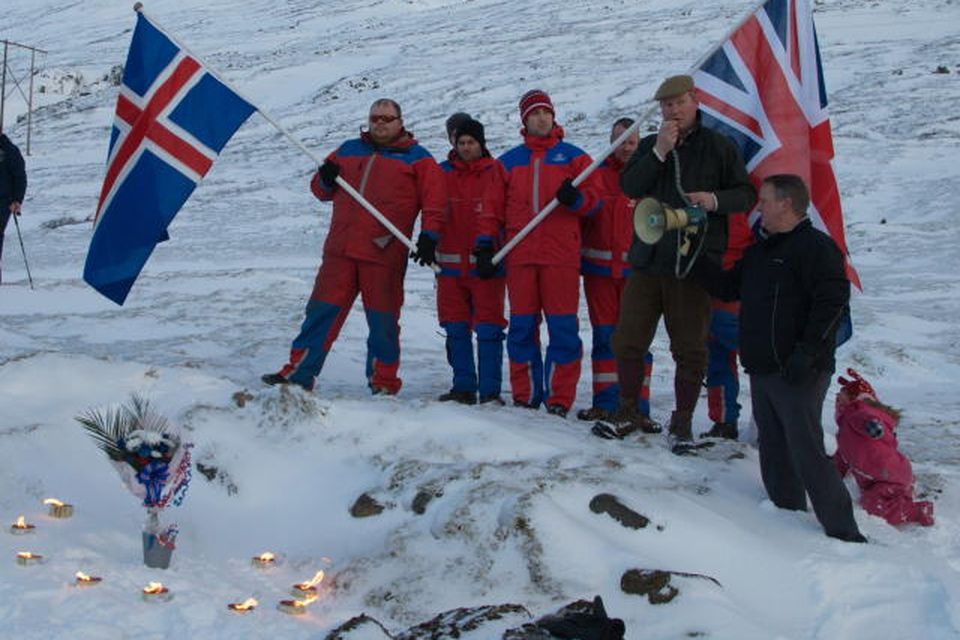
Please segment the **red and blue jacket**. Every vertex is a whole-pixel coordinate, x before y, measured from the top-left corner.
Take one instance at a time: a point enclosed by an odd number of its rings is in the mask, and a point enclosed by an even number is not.
[[[548,137],[529,136],[523,129],[524,143],[503,154],[499,159],[507,175],[506,204],[501,217],[483,216],[480,221],[480,236],[477,243],[493,242],[500,229],[505,228],[508,242],[554,198],[557,190],[566,178],[574,178],[592,163],[590,156],[578,147],[563,141],[564,131],[556,124]],[[600,210],[602,204],[595,176],[592,175],[579,186],[580,197],[571,208],[560,205],[550,214],[508,254],[508,265],[546,265],[579,267],[581,240],[580,218],[591,216]]]
[[[431,154],[417,142],[409,132],[403,131],[397,140],[386,146],[377,145],[365,131],[360,138],[347,141],[326,158],[340,166],[340,176],[362,195],[402,232],[410,238],[418,213],[422,211],[421,228],[427,232],[439,236],[447,203],[444,175]],[[409,249],[395,238],[383,225],[342,189],[326,187],[317,172],[311,182],[311,190],[318,199],[333,202],[333,214],[323,251],[325,256],[332,255],[373,262],[397,269],[405,269]]]
[[[475,275],[475,258],[472,253],[480,227],[479,220],[484,216],[494,219],[502,218],[507,177],[503,166],[491,157],[484,157],[471,162],[464,162],[452,149],[447,160],[439,165],[445,175],[448,206],[437,251],[437,260],[441,267],[441,275],[456,276]],[[499,245],[499,238],[495,238],[494,246]]]
[[[630,273],[630,267],[627,257],[633,239],[633,211],[636,201],[624,195],[619,183],[623,163],[613,156],[609,156],[594,172],[601,190],[603,205],[601,212],[584,220],[582,225],[583,241],[581,252],[581,274],[592,275],[620,278],[625,278]]]

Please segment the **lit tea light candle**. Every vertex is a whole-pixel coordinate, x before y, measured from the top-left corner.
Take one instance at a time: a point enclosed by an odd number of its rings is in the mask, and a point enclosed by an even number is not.
[[[317,586],[323,579],[325,574],[322,569],[315,574],[313,578],[305,582],[295,584],[291,589],[292,594],[296,597],[303,597],[316,596],[318,591]]]
[[[43,556],[26,551],[28,552],[18,552],[16,558],[17,563],[24,566],[41,563],[43,560]]]
[[[303,600],[281,600],[278,604],[277,608],[283,612],[292,615],[301,615],[306,614],[307,606],[319,598],[315,595],[309,596]]]
[[[43,503],[49,506],[49,515],[52,517],[62,519],[72,517],[74,509],[73,505],[65,503],[55,498],[48,498],[43,501]]]
[[[78,586],[93,586],[98,584],[102,582],[102,577],[92,576],[88,575],[80,571],[75,574],[75,584]]]
[[[240,603],[231,603],[227,605],[228,609],[238,613],[247,613],[253,611],[258,604],[257,600],[251,597]]]
[[[18,518],[16,522],[10,526],[10,533],[17,535],[21,535],[35,532],[35,526],[25,522],[25,517],[21,515]]]
[[[271,552],[265,552],[252,558],[252,564],[259,568],[267,568],[276,565],[276,556]]]
[[[173,596],[169,589],[158,582],[150,582],[147,587],[142,588],[142,597],[145,602],[165,602],[171,600]]]

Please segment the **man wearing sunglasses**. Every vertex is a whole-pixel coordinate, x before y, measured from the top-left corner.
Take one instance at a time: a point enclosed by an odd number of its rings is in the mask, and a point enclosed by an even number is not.
[[[276,373],[265,374],[261,379],[269,385],[294,383],[310,391],[358,293],[361,297],[369,330],[366,376],[373,394],[395,395],[402,385],[398,372],[400,358],[399,317],[403,299],[403,286],[408,249],[336,183],[338,177],[346,181],[408,237],[411,233],[421,210],[422,246],[416,257],[423,265],[434,262],[429,245],[435,249],[446,206],[445,178],[435,160],[404,127],[400,105],[390,99],[378,99],[370,108],[367,129],[356,139],[348,140],[328,156],[311,181],[311,190],[318,199],[333,202],[333,213],[323,251],[323,260],[316,277],[299,335],[293,340],[289,362]]]

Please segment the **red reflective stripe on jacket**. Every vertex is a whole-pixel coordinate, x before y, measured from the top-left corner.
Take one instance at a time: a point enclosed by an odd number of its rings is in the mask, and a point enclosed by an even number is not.
[[[523,144],[504,154],[499,159],[507,173],[506,206],[500,223],[505,229],[508,242],[553,199],[564,179],[577,177],[592,162],[590,156],[577,147],[563,141],[563,128],[555,126],[549,137],[540,138],[525,134]],[[561,265],[579,268],[581,243],[580,217],[596,214],[602,204],[595,174],[578,186],[583,199],[575,211],[561,204],[548,216],[508,254],[508,264]],[[481,235],[494,235],[497,229],[491,227],[490,219],[481,222]],[[519,162],[514,161],[519,157],[524,159]]]
[[[327,157],[340,167],[340,175],[402,232],[410,238],[418,214],[422,211],[421,229],[439,234],[447,204],[444,176],[433,157],[406,131],[400,139],[389,147],[376,146],[365,133],[360,139],[347,141]],[[311,181],[311,191],[321,200],[333,200],[333,214],[324,247],[324,254],[344,256],[403,269],[406,264],[408,249],[343,189],[335,188],[331,192],[320,182],[318,172]]]
[[[452,150],[449,159],[441,165],[445,175],[448,204],[437,250],[438,260],[443,266],[460,269],[461,275],[466,275],[471,268],[472,251],[480,234],[480,218],[485,217],[495,219],[502,218],[505,194],[506,174],[502,166],[494,158],[486,157],[468,163],[461,160]]]
[[[619,184],[620,172],[624,164],[611,155],[595,171],[596,178],[604,204],[601,211],[583,221],[582,261],[604,268],[610,268],[612,277],[624,277],[624,271],[630,267],[625,257],[629,251],[633,237],[633,209],[636,202],[624,195]]]

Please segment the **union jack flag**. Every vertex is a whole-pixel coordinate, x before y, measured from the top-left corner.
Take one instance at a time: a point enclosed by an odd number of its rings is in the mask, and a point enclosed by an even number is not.
[[[108,150],[107,168],[97,208],[94,232],[86,259],[83,279],[109,299],[121,305],[157,243],[168,238],[167,227],[209,169],[228,140],[256,109],[215,77],[140,12],[127,57]]]
[[[766,176],[783,173],[797,174],[803,178],[811,192],[810,216],[814,224],[832,237],[845,256],[847,277],[856,287],[861,288],[859,277],[852,265],[846,244],[839,192],[831,161],[834,154],[825,87],[810,0],[769,0],[746,20],[693,74],[705,125],[726,134],[739,146],[752,180],[757,188]],[[751,222],[759,214],[753,212]]]

